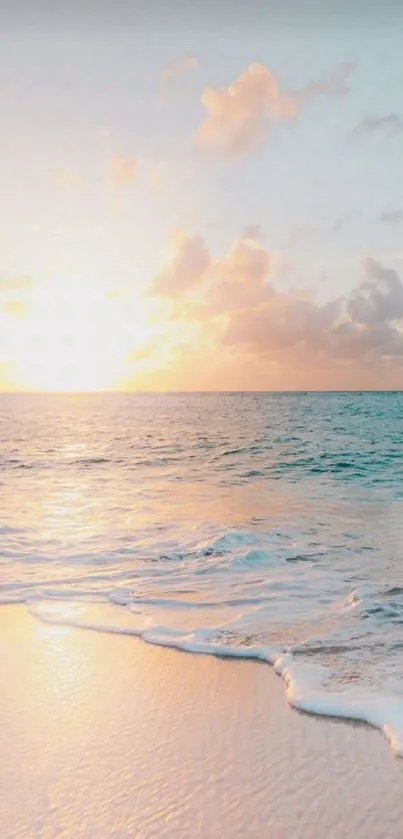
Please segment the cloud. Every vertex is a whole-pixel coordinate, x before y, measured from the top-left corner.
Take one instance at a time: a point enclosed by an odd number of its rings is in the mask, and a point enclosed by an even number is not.
[[[263,303],[270,291],[267,281],[273,271],[273,259],[271,254],[260,245],[250,240],[237,239],[232,245],[224,258],[211,264],[211,272],[214,280],[206,291],[204,312],[212,318],[239,311],[250,306],[258,306]]]
[[[225,345],[266,356],[297,367],[301,365],[336,367],[340,365],[369,364],[378,365],[391,358],[398,358],[403,365],[403,284],[397,272],[372,259],[367,259],[364,264],[365,279],[348,295],[319,305],[312,296],[304,296],[299,292],[293,291],[282,293],[271,290],[262,306],[248,307],[229,319],[221,339]]]
[[[258,243],[245,239],[240,238],[235,241],[227,253],[224,259],[215,262],[215,274],[219,276],[223,282],[230,282],[233,286],[246,284],[251,288],[255,286],[261,286],[264,280],[270,275],[272,263],[271,255],[265,248]]]
[[[200,67],[198,59],[193,55],[186,55],[173,59],[165,64],[160,73],[160,83],[163,88],[165,86],[177,76],[187,71],[197,69]]]
[[[158,276],[154,292],[170,298],[174,306],[174,319],[194,322],[210,341],[214,338],[217,354],[224,351],[232,354],[234,359],[239,357],[282,365],[294,370],[367,370],[369,375],[394,364],[403,365],[403,284],[398,272],[369,257],[363,262],[363,277],[349,294],[320,303],[309,290],[293,289],[279,292],[273,281],[276,271],[276,257],[253,240],[237,239],[222,259],[213,260],[201,239],[195,237],[187,241],[169,269]],[[197,287],[197,296],[188,296],[188,291]],[[194,260],[194,254],[203,255],[203,261]]]
[[[121,188],[133,182],[136,178],[138,174],[140,163],[139,159],[125,156],[115,156],[110,160],[108,174],[111,185],[115,188]]]
[[[399,223],[403,221],[403,210],[399,209],[394,210],[386,211],[381,214],[379,218],[385,223],[390,224],[394,224]]]
[[[385,267],[379,262],[371,258],[367,258],[364,263],[366,279],[351,296],[347,303],[347,311],[355,323],[365,326],[380,324],[386,324],[403,318],[403,286],[397,271]]]
[[[251,305],[257,305],[265,299],[267,293],[266,282],[268,278],[277,268],[277,260],[258,243],[247,239],[236,239],[223,258],[214,260],[201,237],[189,237],[180,242],[176,253],[170,265],[155,278],[150,289],[151,296],[169,298],[174,305],[173,316],[180,319],[192,319],[199,321],[216,318],[231,311],[237,311]],[[187,294],[198,290],[197,296]]]
[[[200,150],[217,153],[236,158],[252,151],[266,139],[269,122],[283,122],[297,117],[302,107],[322,96],[338,97],[348,92],[347,80],[353,68],[352,64],[344,65],[321,79],[293,92],[282,91],[277,76],[266,66],[256,62],[251,64],[235,81],[227,87],[206,89],[202,95],[202,102],[208,114],[198,129],[195,137],[196,145]]]
[[[352,136],[369,135],[373,135],[377,133],[388,133],[386,134],[400,133],[403,129],[403,118],[398,114],[393,113],[383,116],[368,116],[361,120],[352,132]]]
[[[181,234],[174,239],[174,255],[169,266],[156,276],[150,288],[150,295],[157,297],[171,297],[197,287],[203,279],[210,264],[210,256],[202,238],[198,236],[189,236]]]
[[[338,300],[321,306],[294,291],[282,293],[272,291],[261,306],[242,310],[229,320],[222,337],[222,342],[228,346],[241,347],[259,355],[269,355],[279,358],[289,354],[292,349],[295,353],[295,361],[298,365],[302,356],[306,356],[306,349],[319,351],[324,343],[326,333],[340,316],[340,304]]]
[[[298,105],[291,96],[282,93],[276,76],[264,64],[252,63],[234,82],[227,87],[205,90],[202,95],[202,102],[207,112],[207,117],[198,130],[196,136],[196,143],[199,148],[214,152],[221,152],[230,156],[237,156],[245,154],[253,149],[266,137],[266,120],[283,121],[295,117],[298,112]]]

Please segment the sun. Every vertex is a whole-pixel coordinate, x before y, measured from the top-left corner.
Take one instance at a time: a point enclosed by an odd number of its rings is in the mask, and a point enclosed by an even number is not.
[[[19,320],[18,341],[14,341],[13,362],[17,376],[22,388],[29,391],[62,392],[88,392],[113,390],[121,377],[126,358],[133,349],[148,340],[149,330],[145,312],[138,306],[135,311],[129,312],[124,300],[118,298],[114,300],[98,288],[57,285],[53,283],[42,288],[31,301],[28,314]]]

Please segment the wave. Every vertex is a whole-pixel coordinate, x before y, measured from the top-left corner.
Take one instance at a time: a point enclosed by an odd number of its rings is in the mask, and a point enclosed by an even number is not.
[[[284,681],[287,699],[290,705],[300,711],[311,714],[365,723],[382,731],[396,756],[403,757],[403,697],[396,695],[389,695],[351,688],[335,691],[329,688],[333,673],[331,669],[298,661],[298,654],[266,645],[234,644],[226,640],[231,635],[226,627],[219,629],[206,628],[185,632],[169,626],[157,625],[149,618],[142,624],[138,614],[139,626],[109,621],[97,621],[93,619],[88,603],[73,601],[28,600],[27,607],[31,615],[45,623],[102,633],[134,636],[149,644],[166,647],[193,654],[201,654],[238,659],[248,659],[269,664],[277,675]]]

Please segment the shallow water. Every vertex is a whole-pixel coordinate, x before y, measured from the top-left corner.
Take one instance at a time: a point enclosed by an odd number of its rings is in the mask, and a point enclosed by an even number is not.
[[[201,652],[255,657],[271,662],[287,683],[290,702],[306,710],[364,719],[383,728],[397,751],[403,751],[403,393],[327,394],[204,394],[186,395],[0,396],[0,602],[25,602],[32,613],[43,620],[138,634],[148,641]]]

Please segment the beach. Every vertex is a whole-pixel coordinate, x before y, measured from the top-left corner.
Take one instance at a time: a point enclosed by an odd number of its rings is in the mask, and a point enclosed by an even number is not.
[[[267,664],[188,654],[152,646],[134,638],[43,624],[28,614],[24,606],[5,606],[0,610],[2,691],[0,696],[1,800],[0,820],[3,839],[61,839],[103,837],[149,839],[160,837],[215,839],[237,837],[283,839],[335,837],[400,837],[403,814],[401,791],[402,765],[391,753],[381,733],[368,727],[300,714],[288,707],[282,683]]]

